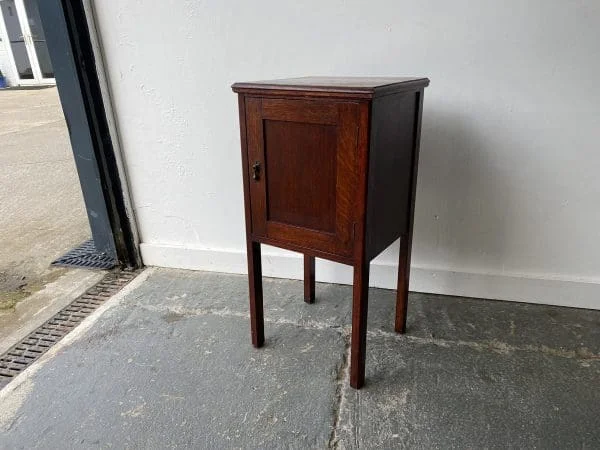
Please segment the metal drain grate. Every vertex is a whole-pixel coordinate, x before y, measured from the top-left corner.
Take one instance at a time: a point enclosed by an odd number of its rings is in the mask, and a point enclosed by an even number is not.
[[[84,268],[113,269],[116,265],[116,260],[105,253],[97,251],[93,240],[88,240],[77,247],[71,250],[64,255],[52,262],[52,265],[61,266]]]
[[[120,290],[136,276],[138,272],[113,271],[107,274],[102,280],[60,311],[45,323],[7,351],[4,355],[0,356],[0,390],[16,376],[46,352],[53,345],[59,341],[91,313]]]

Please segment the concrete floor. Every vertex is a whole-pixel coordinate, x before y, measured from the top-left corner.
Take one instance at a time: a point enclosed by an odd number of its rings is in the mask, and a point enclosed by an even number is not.
[[[411,293],[407,335],[397,336],[392,329],[394,291],[371,289],[366,387],[357,392],[348,386],[349,327],[351,314],[351,287],[318,283],[316,305],[303,303],[301,281],[265,279],[266,346],[258,350],[250,347],[246,279],[242,276],[161,269],[149,269],[38,362],[0,392],[0,445],[4,448],[328,448],[600,448],[600,311],[591,311]]]
[[[56,88],[31,90],[0,90],[0,353],[38,326],[59,309],[97,281],[103,274],[95,272],[52,268],[49,264],[70,249],[89,238],[90,231],[66,126]]]

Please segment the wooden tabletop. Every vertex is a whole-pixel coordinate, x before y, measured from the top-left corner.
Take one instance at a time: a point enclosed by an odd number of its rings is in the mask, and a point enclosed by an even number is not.
[[[332,93],[344,93],[354,97],[371,97],[404,91],[421,89],[429,85],[429,79],[421,77],[333,77],[310,76],[305,77],[249,82],[239,82],[232,85],[233,91],[239,93],[263,93],[279,91],[290,91]]]

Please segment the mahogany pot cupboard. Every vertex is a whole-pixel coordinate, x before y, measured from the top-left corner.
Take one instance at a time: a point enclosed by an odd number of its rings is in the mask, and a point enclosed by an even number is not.
[[[429,85],[428,78],[361,78],[306,77],[271,81],[235,83],[231,88],[238,94],[243,170],[252,345],[260,348],[264,342],[263,299],[261,263],[261,243],[304,253],[304,301],[312,303],[315,297],[315,257],[352,265],[354,270],[353,287],[350,381],[351,386],[358,389],[364,385],[368,298],[369,266],[371,260],[400,237],[400,244],[395,329],[399,333],[405,333],[410,260],[424,87]]]

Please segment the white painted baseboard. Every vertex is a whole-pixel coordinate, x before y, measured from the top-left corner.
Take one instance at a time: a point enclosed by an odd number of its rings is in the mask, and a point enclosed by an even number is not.
[[[423,267],[412,265],[411,270],[410,290],[420,292],[554,305],[593,309],[600,309],[600,280],[579,280],[559,278],[544,278],[536,276],[463,272]],[[141,243],[141,252],[144,265],[243,274],[247,273],[246,253],[238,250],[195,248],[162,244]],[[262,252],[263,276],[282,278],[301,279],[303,274],[301,255],[293,252],[270,251],[268,246]],[[348,266],[317,259],[316,281],[346,284],[352,284],[352,269]],[[371,264],[370,275],[370,286],[395,290],[397,273],[397,264],[375,261]]]

